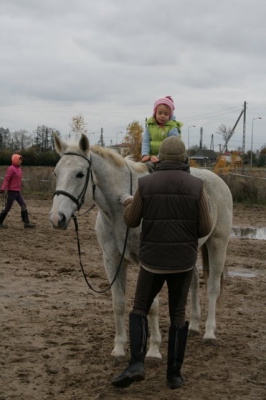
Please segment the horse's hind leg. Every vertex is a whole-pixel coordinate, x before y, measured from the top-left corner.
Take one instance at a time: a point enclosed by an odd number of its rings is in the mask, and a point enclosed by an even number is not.
[[[223,273],[225,262],[227,246],[227,242],[226,238],[217,237],[215,238],[210,238],[208,242],[206,243],[208,251],[209,263],[209,276],[207,282],[208,306],[208,311],[207,320],[205,326],[205,333],[203,339],[205,341],[214,344],[216,343],[216,338],[215,334],[216,326],[216,308],[217,300],[220,294],[221,286],[221,278]]]
[[[197,266],[196,265],[193,269],[193,273],[192,278],[190,289],[191,290],[190,294],[191,304],[190,314],[189,333],[192,334],[199,334],[199,323],[201,314],[201,310],[199,302],[198,292],[199,288],[199,279]]]
[[[162,359],[162,354],[161,356],[160,350],[161,340],[162,340],[159,328],[158,318],[159,300],[158,295],[154,300],[149,312],[148,318],[150,331],[150,336],[149,347],[148,351],[146,355],[147,358],[158,359]]]

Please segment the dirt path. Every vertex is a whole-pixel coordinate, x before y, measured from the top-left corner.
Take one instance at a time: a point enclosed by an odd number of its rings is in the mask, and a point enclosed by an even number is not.
[[[204,346],[201,337],[189,339],[183,373],[186,383],[182,389],[174,392],[167,388],[165,381],[168,317],[166,291],[161,294],[160,323],[163,339],[162,347],[163,361],[146,364],[146,380],[123,390],[113,388],[110,384],[112,377],[121,371],[126,364],[114,365],[110,357],[114,336],[114,326],[110,293],[98,295],[91,292],[87,287],[80,272],[73,224],[63,233],[52,229],[48,221],[51,199],[26,199],[32,220],[38,225],[35,230],[23,229],[17,205],[13,208],[7,220],[10,229],[0,231],[0,294],[1,298],[0,311],[0,400],[53,400],[124,399],[129,400],[146,399],[169,400],[181,398],[191,400],[235,399],[250,400],[261,400],[266,398],[266,241],[235,238],[230,240],[227,258],[228,275],[225,280],[223,307],[217,312],[217,347]],[[96,240],[93,227],[95,216],[93,212],[80,218],[80,234],[82,241],[82,254],[90,279],[96,287],[103,287],[107,283],[102,264],[101,251]],[[266,207],[235,206],[234,225],[243,226],[266,227]],[[132,304],[137,271],[136,267],[129,270],[128,313]],[[200,292],[202,311],[201,333],[203,333],[206,313],[206,298],[202,284]],[[244,276],[230,275],[237,271],[244,272]]]

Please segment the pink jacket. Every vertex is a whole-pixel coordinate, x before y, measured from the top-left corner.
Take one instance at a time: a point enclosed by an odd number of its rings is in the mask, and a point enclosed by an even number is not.
[[[22,177],[22,170],[20,166],[16,165],[12,165],[7,168],[7,169],[5,177],[3,182],[1,186],[1,190],[6,190],[21,191]]]

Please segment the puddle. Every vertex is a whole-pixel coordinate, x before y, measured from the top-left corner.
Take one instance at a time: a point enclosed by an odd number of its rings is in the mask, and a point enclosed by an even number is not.
[[[266,227],[257,228],[245,227],[241,228],[237,227],[233,227],[231,231],[231,237],[238,237],[251,239],[266,240]]]
[[[256,274],[252,272],[246,271],[228,271],[228,276],[235,277],[244,277],[251,278],[256,277]]]
[[[235,270],[231,270],[227,269],[225,276],[234,277],[239,277],[252,278],[257,277],[257,274],[254,272],[249,271],[242,269]],[[197,265],[198,270],[201,271],[202,271],[202,267],[201,265]]]

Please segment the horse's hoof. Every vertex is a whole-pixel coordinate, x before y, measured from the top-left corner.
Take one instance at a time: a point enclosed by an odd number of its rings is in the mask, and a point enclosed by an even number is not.
[[[198,337],[200,334],[200,332],[195,330],[189,330],[188,333],[189,336],[192,337]]]
[[[210,338],[208,339],[203,339],[203,343],[208,346],[213,346],[213,347],[217,346],[217,342],[216,339]]]
[[[146,355],[145,362],[146,364],[152,367],[153,366],[158,366],[162,364],[162,356],[161,358],[157,357],[147,357]]]
[[[127,358],[125,355],[121,356],[115,356],[111,355],[111,358],[110,358],[112,366],[116,366],[115,367],[129,360]]]

